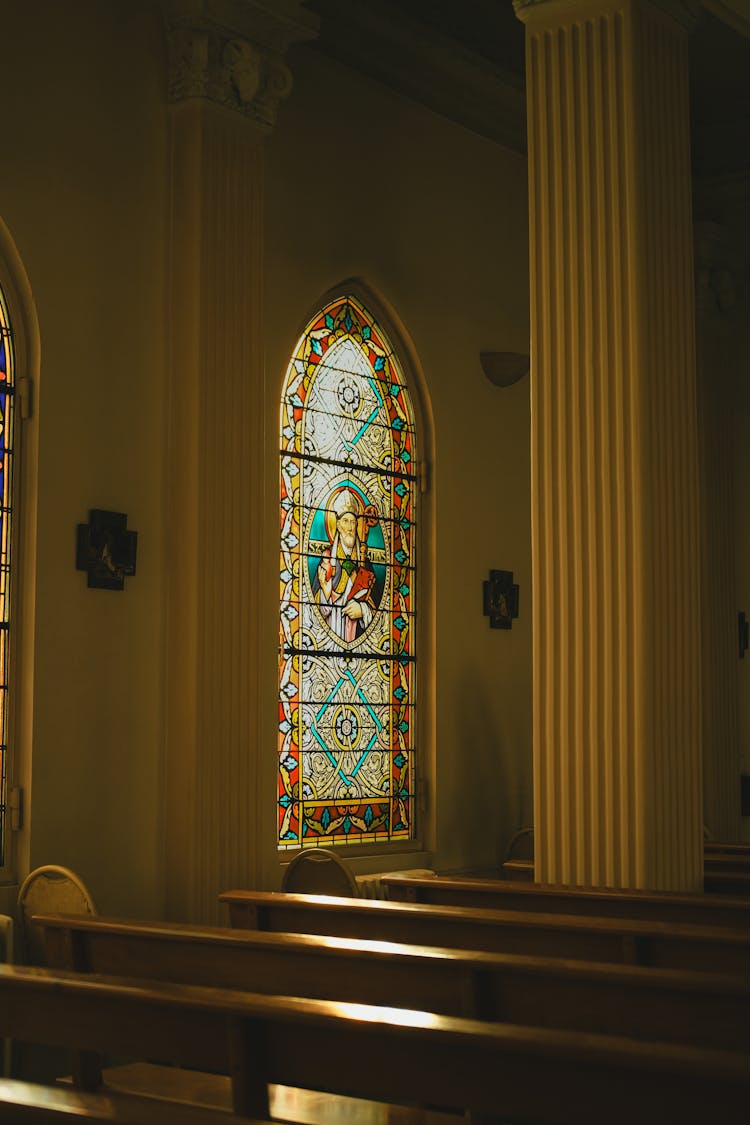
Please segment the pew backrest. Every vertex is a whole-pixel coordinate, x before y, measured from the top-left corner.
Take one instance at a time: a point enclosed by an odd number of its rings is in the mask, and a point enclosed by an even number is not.
[[[719,854],[725,854],[744,855],[750,858],[750,843],[714,841],[706,841],[704,844],[704,856]]]
[[[717,896],[731,896],[735,898],[739,896],[750,896],[750,872],[739,870],[725,870],[709,868],[704,871],[704,889],[713,899]],[[717,898],[716,901],[724,901]]]
[[[661,1040],[750,1050],[750,981],[729,976],[498,953],[445,949],[384,942],[235,930],[181,924],[66,915],[38,915],[34,921],[44,932],[50,968],[270,993],[424,1009],[443,1014],[514,1023],[641,1036]]]
[[[276,1083],[400,1104],[429,1104],[548,1125],[569,1125],[573,1106],[578,1125],[633,1125],[661,1125],[668,1119],[687,1125],[704,1125],[719,1108],[722,1125],[745,1125],[750,1093],[750,1057],[745,1054],[562,1031],[491,1024],[416,1011],[293,998],[273,997],[171,984],[163,985],[0,965],[0,1032],[22,1040],[148,1058],[232,1074],[234,1113],[263,1118],[268,1117],[268,1084]]]
[[[490,910],[370,900],[355,900],[242,890],[222,892],[218,898],[228,906],[232,927],[279,932],[318,934],[469,949],[642,965],[713,972],[717,970],[746,977],[750,969],[750,932],[726,927],[714,927],[530,912]]]
[[[750,929],[750,899],[709,897],[703,894],[686,894],[644,891],[627,891],[528,883],[506,880],[453,878],[442,876],[427,878],[413,878],[396,874],[382,877],[381,881],[391,901],[510,910],[534,911],[651,921],[671,922]]]
[[[743,851],[718,851],[704,853],[704,872],[715,871],[732,871],[750,873],[750,855]]]

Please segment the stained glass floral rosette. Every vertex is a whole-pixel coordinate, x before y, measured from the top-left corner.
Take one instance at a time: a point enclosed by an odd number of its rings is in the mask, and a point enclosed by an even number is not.
[[[8,766],[8,686],[11,540],[14,391],[14,356],[12,336],[4,297],[0,291],[0,495],[2,499],[0,533],[0,868],[5,862],[5,817],[7,805]]]
[[[278,773],[278,842],[279,848],[408,840],[414,837],[415,553],[416,482],[414,416],[402,372],[382,330],[355,298],[346,295],[331,302],[311,323],[300,340],[287,371],[281,408],[280,627]]]

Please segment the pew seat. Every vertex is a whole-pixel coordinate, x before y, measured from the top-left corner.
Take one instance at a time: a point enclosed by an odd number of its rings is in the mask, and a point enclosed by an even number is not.
[[[27,1041],[179,1064],[231,1075],[233,1112],[247,1117],[268,1118],[268,1085],[272,1083],[404,1105],[428,1105],[539,1125],[628,1125],[662,1125],[666,1121],[703,1125],[708,1120],[721,1120],[722,1125],[745,1125],[750,1101],[750,1056],[746,1053],[642,1042],[633,1039],[474,1021],[419,1011],[255,994],[0,965],[0,1032]],[[82,1071],[92,1083],[93,1068]]]
[[[423,1009],[443,1014],[522,1024],[638,1036],[665,1041],[750,1050],[750,981],[732,976],[524,955],[446,949],[366,940],[234,930],[203,926],[60,914],[35,916],[34,921],[44,935],[50,968],[252,991]]]
[[[45,1086],[12,1079],[0,1079],[0,1125],[236,1125],[240,1122],[250,1125],[250,1119],[238,1117],[231,1112],[208,1109],[202,1106],[172,1105],[155,1100],[130,1097],[120,1095],[83,1093],[55,1086]],[[256,1125],[261,1125],[259,1119],[255,1119]]]
[[[303,1125],[464,1125],[463,1114],[421,1109],[290,1086],[271,1084],[269,1088],[270,1117],[273,1123],[286,1122]],[[217,1111],[230,1109],[232,1104],[231,1081],[226,1075],[188,1074],[185,1070],[146,1063],[135,1063],[104,1069],[103,1074],[105,1089],[118,1097],[123,1095],[131,1100],[141,1098],[150,1101],[155,1099],[180,1102],[199,1100]],[[232,1115],[231,1122],[245,1120]]]

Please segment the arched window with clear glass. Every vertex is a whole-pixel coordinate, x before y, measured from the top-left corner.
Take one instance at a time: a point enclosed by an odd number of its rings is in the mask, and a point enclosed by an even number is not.
[[[297,344],[284,381],[281,411],[281,497],[278,828],[279,849],[414,840],[415,781],[414,740],[415,694],[416,462],[414,413],[402,369],[383,329],[356,298],[348,294],[331,301],[311,321]]]

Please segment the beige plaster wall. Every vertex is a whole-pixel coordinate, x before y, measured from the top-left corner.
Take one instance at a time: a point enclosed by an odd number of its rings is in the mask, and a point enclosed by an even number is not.
[[[277,501],[278,397],[288,357],[307,318],[325,292],[346,278],[358,277],[393,307],[416,353],[434,423],[434,456],[430,474],[432,494],[422,511],[434,506],[435,578],[435,653],[421,653],[420,673],[427,688],[434,657],[434,771],[430,769],[438,866],[445,868],[494,864],[513,831],[531,818],[531,747],[529,395],[528,376],[511,389],[497,389],[484,378],[479,361],[480,350],[528,351],[528,249],[525,159],[446,121],[306,47],[290,56],[296,86],[267,149],[266,336],[269,511]],[[511,631],[491,631],[482,613],[482,584],[491,568],[513,570],[520,587],[520,616]],[[430,763],[429,735],[418,749]]]
[[[23,839],[29,866],[55,861],[78,869],[104,911],[159,915],[163,906],[160,798],[165,580],[174,558],[164,535],[165,343],[165,257],[168,228],[166,65],[161,16],[149,0],[121,5],[92,0],[23,0],[3,10],[3,34],[14,46],[5,59],[4,150],[0,208],[29,276],[39,322],[42,368],[36,399],[38,439],[38,541],[30,808]],[[478,360],[481,349],[527,351],[529,335],[525,161],[305,48],[290,55],[296,86],[267,145],[266,219],[267,493],[270,528],[276,524],[278,392],[297,334],[322,294],[345,278],[358,277],[395,310],[416,357],[429,435],[434,436],[424,547],[435,545],[434,606],[426,598],[420,611],[433,621],[434,652],[421,654],[423,694],[432,709],[420,748],[430,779],[437,864],[445,868],[494,864],[514,830],[531,817],[531,714],[528,379],[503,391],[486,382]],[[75,528],[93,506],[123,511],[139,536],[138,571],[123,593],[90,590],[74,566]],[[273,821],[277,547],[270,536],[266,652],[269,743],[249,752],[267,753],[268,821],[264,828],[267,866],[278,868]],[[520,617],[510,632],[491,631],[482,613],[482,584],[491,568],[512,569],[520,586]]]
[[[36,401],[40,451],[31,806],[25,840],[31,866],[51,862],[70,865],[82,874],[102,909],[154,914],[161,904],[158,822],[162,656],[161,623],[162,566],[164,558],[162,489],[165,141],[163,36],[156,12],[144,2],[26,0],[3,6],[3,167],[0,179],[0,209],[27,270],[37,309],[41,342],[41,375]],[[125,512],[139,537],[137,574],[122,593],[86,589],[86,576],[75,569],[75,532],[93,506]]]

